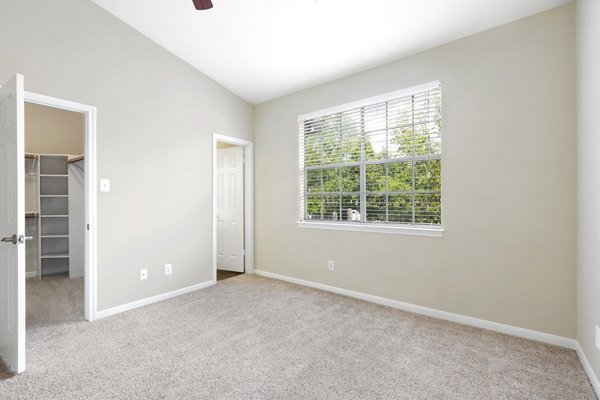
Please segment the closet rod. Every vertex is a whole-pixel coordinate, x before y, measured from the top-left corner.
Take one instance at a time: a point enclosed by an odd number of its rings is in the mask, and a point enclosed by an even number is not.
[[[39,213],[26,213],[25,216],[25,218],[37,218],[39,217]]]
[[[25,154],[25,159],[38,159],[38,155],[34,154]]]
[[[67,163],[76,163],[76,162],[84,160],[84,155],[80,155],[80,156],[75,157],[68,160]]]

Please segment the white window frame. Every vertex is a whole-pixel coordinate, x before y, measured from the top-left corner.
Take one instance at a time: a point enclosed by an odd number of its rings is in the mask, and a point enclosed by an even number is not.
[[[298,227],[303,228],[332,230],[343,231],[351,231],[407,235],[437,237],[443,237],[445,230],[443,225],[437,226],[416,225],[404,224],[376,224],[348,222],[312,221],[304,220],[305,210],[304,197],[305,199],[305,191],[304,180],[300,178],[299,183],[300,202],[299,215],[299,219],[296,223]],[[400,98],[410,96],[416,93],[427,91],[436,88],[440,86],[440,81],[434,81],[423,84],[417,85],[396,91],[364,99],[317,111],[299,115],[297,121],[299,125],[308,120],[353,109],[394,100]],[[300,128],[299,153],[299,176],[303,176],[305,168],[304,163],[304,132]]]

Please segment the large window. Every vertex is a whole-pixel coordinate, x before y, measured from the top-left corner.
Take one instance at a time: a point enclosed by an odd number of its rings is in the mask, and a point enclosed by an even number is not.
[[[441,226],[441,89],[438,81],[339,109],[331,110],[300,117],[301,217],[304,222],[329,222],[363,224],[387,224],[417,226]]]

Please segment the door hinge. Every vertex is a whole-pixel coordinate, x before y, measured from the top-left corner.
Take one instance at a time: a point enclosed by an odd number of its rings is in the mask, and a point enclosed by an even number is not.
[[[89,232],[90,228],[90,226],[88,223],[87,225],[87,229]]]

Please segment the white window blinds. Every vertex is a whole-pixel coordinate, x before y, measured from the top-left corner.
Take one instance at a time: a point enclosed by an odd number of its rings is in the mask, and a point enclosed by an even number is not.
[[[388,100],[357,106],[344,110],[300,119],[301,217],[302,221],[318,221],[386,224],[441,225],[441,90],[439,81],[419,87],[415,92],[403,93]]]

